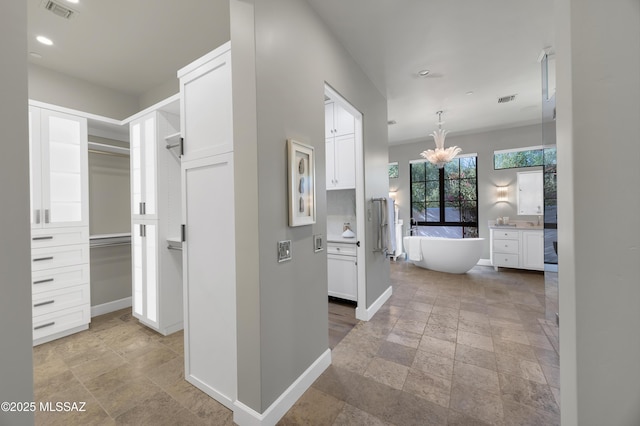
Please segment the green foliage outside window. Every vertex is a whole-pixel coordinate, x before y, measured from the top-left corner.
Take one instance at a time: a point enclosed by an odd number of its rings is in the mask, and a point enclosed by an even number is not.
[[[543,166],[544,162],[544,154],[543,149],[527,149],[520,151],[498,152],[494,153],[494,170],[513,168],[533,167],[538,166]]]

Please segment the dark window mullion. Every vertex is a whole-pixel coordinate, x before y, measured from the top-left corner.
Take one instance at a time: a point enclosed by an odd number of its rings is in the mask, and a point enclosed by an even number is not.
[[[446,217],[445,214],[445,186],[444,171],[444,167],[439,170],[439,182],[440,214],[439,223],[444,223]]]

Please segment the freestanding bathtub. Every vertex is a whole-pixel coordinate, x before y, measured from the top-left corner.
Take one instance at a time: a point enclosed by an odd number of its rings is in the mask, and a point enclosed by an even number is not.
[[[442,272],[459,274],[467,272],[476,265],[481,256],[484,238],[462,238],[458,239],[450,238],[418,236],[405,236],[403,239],[404,248],[407,255],[407,259],[415,265],[423,268]]]

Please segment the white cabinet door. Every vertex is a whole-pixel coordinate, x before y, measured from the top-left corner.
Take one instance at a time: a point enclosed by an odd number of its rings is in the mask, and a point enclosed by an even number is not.
[[[132,250],[133,288],[132,297],[133,295],[134,316],[144,322],[157,326],[158,318],[158,263],[157,259],[158,247],[157,237],[158,233],[157,225],[153,222],[133,223],[132,236]]]
[[[87,122],[84,118],[40,108],[32,107],[30,111],[30,132],[31,182],[32,228],[53,228],[73,226],[88,226],[88,162],[87,139]]]
[[[326,170],[326,188],[331,189],[335,188],[336,184],[336,176],[335,172],[336,168],[335,163],[335,138],[328,138],[325,140]]]
[[[183,243],[183,266],[185,329],[185,379],[221,402],[230,408],[236,397],[236,313],[235,244],[234,181],[233,152],[182,163],[183,205],[183,217],[186,223],[186,237]]]
[[[334,125],[335,131],[333,135],[337,137],[349,134],[354,134],[355,130],[355,121],[353,115],[345,109],[339,104],[335,104],[334,109]]]
[[[328,294],[331,296],[354,301],[357,301],[357,268],[356,257],[352,256],[332,255],[327,255],[328,275]]]
[[[544,213],[543,184],[543,175],[542,171],[534,171],[530,172],[517,172],[517,188],[518,186],[517,201],[518,215],[541,215]]]
[[[181,127],[184,140],[184,150],[182,162],[233,151],[232,93],[231,74],[231,51],[229,50],[216,56],[217,50],[212,52],[213,58],[206,56],[179,71],[181,99]]]
[[[544,270],[544,233],[540,230],[530,231],[521,231],[522,239],[522,267],[526,269]]]
[[[155,112],[130,123],[130,130],[131,186],[131,208],[133,217],[152,219],[157,218],[157,155],[156,114]]]
[[[335,189],[351,189],[355,188],[355,138],[353,134],[335,138],[335,158],[334,162],[335,166],[335,181],[336,179]]]

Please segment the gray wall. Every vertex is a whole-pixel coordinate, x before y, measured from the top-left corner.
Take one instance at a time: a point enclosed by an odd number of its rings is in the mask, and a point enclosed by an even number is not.
[[[121,120],[134,114],[141,110],[139,106],[137,97],[118,92],[92,83],[32,64],[30,64],[28,72],[29,99],[35,100],[94,114]]]
[[[522,171],[540,170],[540,167],[517,169],[494,170],[493,163],[493,151],[497,150],[542,145],[542,125],[533,125],[521,127],[498,130],[458,136],[451,134],[447,136],[445,143],[447,147],[456,145],[462,148],[462,154],[469,153],[478,153],[478,181],[479,236],[486,238],[483,251],[482,258],[486,259],[490,258],[488,220],[494,220],[498,217],[507,216],[512,220],[538,221],[536,216],[517,216],[516,187],[517,172]],[[421,159],[420,153],[435,146],[432,138],[428,137],[423,142],[389,146],[389,162],[399,162],[399,178],[390,180],[390,190],[396,190],[396,202],[400,209],[400,217],[404,222],[403,232],[406,233],[410,226],[410,216],[409,161]],[[508,202],[497,202],[496,186],[509,186],[509,197]]]
[[[640,424],[640,284],[640,229],[638,225],[640,206],[638,191],[640,184],[640,4],[637,0],[614,0],[607,2],[596,0],[558,0],[556,4],[558,196],[560,338],[562,426],[620,425],[627,426]]]
[[[235,203],[238,214],[237,238],[238,268],[238,399],[260,413],[270,406],[328,347],[327,278],[326,252],[313,253],[312,234],[326,234],[324,111],[324,85],[325,81],[364,114],[366,198],[388,193],[387,164],[386,102],[305,1],[292,0],[251,1],[231,0],[231,31],[233,51],[234,117],[236,168],[236,193],[244,195]],[[286,141],[290,137],[315,147],[317,214],[316,225],[288,228],[286,156]],[[367,259],[368,303],[378,297],[390,285],[388,260],[368,252]],[[291,239],[293,260],[279,264],[276,260],[276,242]],[[248,271],[251,264],[259,264],[258,274]],[[372,230],[367,228],[367,236],[371,239]]]
[[[2,203],[0,210],[0,234],[3,242],[0,246],[0,339],[2,347],[0,351],[0,401],[33,401],[32,334],[31,295],[29,200],[29,162],[28,141],[26,55],[27,50],[26,7],[25,2],[9,2],[3,5],[3,12],[0,17],[0,55],[2,59],[2,78],[0,82],[0,91],[2,98],[0,105],[0,127],[2,131],[2,154],[0,158],[0,196]],[[33,424],[34,418],[33,413],[8,413],[0,410],[0,424],[15,426]]]

